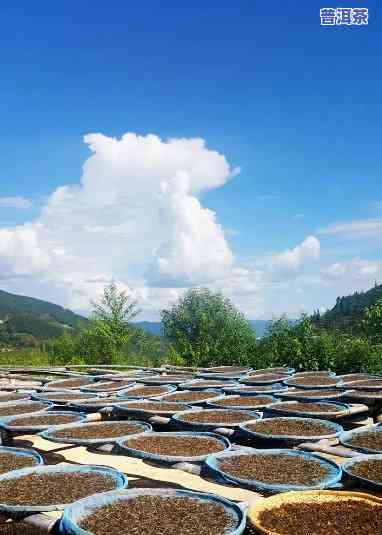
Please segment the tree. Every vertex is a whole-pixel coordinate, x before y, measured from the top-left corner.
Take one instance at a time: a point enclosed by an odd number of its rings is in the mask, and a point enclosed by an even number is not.
[[[130,325],[131,320],[138,314],[137,303],[133,298],[124,291],[120,291],[115,283],[113,282],[105,287],[101,299],[97,302],[91,302],[94,308],[90,321],[89,327],[84,330],[81,336],[80,345],[80,351],[86,361],[90,363],[111,364],[132,335]]]
[[[365,334],[376,342],[382,342],[382,300],[378,300],[374,306],[369,307],[365,309],[364,316],[362,322],[362,326]]]
[[[188,364],[199,366],[226,365],[246,363],[256,343],[255,335],[249,323],[241,312],[237,310],[231,302],[220,293],[214,293],[205,288],[195,288],[187,291],[170,310],[161,310],[161,316],[165,337],[171,343],[178,354]]]

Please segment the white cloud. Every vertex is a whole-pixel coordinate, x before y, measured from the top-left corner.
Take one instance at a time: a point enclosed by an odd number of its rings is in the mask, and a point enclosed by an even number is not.
[[[45,201],[37,218],[26,224],[0,229],[0,278],[1,288],[54,301],[68,307],[85,311],[91,299],[96,299],[105,284],[113,279],[138,299],[143,317],[154,319],[158,310],[179,297],[186,288],[192,285],[206,285],[227,295],[251,318],[268,318],[287,311],[294,318],[303,310],[326,306],[334,302],[334,292],[354,283],[365,288],[372,278],[382,278],[380,263],[357,259],[350,265],[338,263],[321,270],[320,241],[314,236],[309,236],[300,243],[284,251],[254,259],[252,265],[245,265],[234,256],[227,239],[233,232],[222,227],[215,213],[203,206],[200,196],[201,192],[222,186],[239,172],[239,168],[231,168],[224,155],[208,148],[202,139],[172,139],[165,141],[154,135],[141,136],[129,133],[117,139],[98,134],[90,134],[84,137],[92,152],[84,164],[80,183],[60,186]]]
[[[327,267],[322,269],[322,273],[325,279],[334,280],[342,279],[351,280],[355,288],[359,286],[357,282],[366,282],[366,284],[370,286],[372,282],[376,279],[382,280],[382,261],[371,261],[362,259],[358,257],[356,257],[346,261],[334,263]]]
[[[314,236],[308,236],[303,242],[296,247],[274,255],[271,259],[271,265],[274,271],[279,272],[296,272],[305,262],[316,261],[320,258],[320,241]]]
[[[332,236],[337,235],[352,238],[363,238],[369,236],[376,236],[382,234],[382,219],[375,218],[373,219],[358,220],[345,222],[336,222],[320,230],[319,233],[323,235],[330,235]]]
[[[6,208],[23,209],[27,209],[32,207],[32,203],[30,199],[20,196],[12,196],[8,197],[0,197],[0,207]]]
[[[129,286],[149,301],[156,292],[155,288],[170,288],[183,287],[193,284],[207,284],[228,274],[234,262],[234,257],[214,213],[203,206],[197,196],[203,191],[221,186],[239,172],[238,168],[231,168],[224,156],[207,148],[203,139],[172,139],[165,141],[154,135],[140,136],[128,132],[120,140],[99,134],[89,134],[84,138],[93,153],[85,162],[80,183],[57,188],[47,200],[36,220],[24,225],[0,229],[0,271],[3,280],[23,276],[37,278],[41,293],[47,285],[56,288],[62,299],[63,288],[67,306],[85,307],[89,298],[96,295],[106,280],[113,278]]]

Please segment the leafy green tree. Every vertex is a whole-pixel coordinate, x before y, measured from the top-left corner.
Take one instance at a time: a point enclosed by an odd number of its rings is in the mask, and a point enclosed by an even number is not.
[[[253,351],[257,340],[249,323],[241,312],[236,309],[229,299],[225,298],[221,293],[214,293],[205,288],[194,288],[187,291],[170,310],[161,310],[161,316],[165,337],[172,345],[177,354],[188,364],[199,366],[226,365],[245,363]]]
[[[362,325],[364,331],[366,335],[372,339],[377,342],[382,342],[382,300],[380,300],[373,306],[369,307],[365,309]]]
[[[139,313],[136,300],[132,299],[125,291],[120,291],[115,283],[113,282],[104,288],[103,294],[100,300],[92,303],[94,308],[90,321],[90,325],[82,333],[80,339],[80,351],[87,363],[111,364],[115,361],[122,349],[127,343],[132,335],[130,324],[131,320]]]

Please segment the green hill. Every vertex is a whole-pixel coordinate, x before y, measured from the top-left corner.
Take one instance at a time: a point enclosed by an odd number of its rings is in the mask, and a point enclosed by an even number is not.
[[[41,340],[53,337],[58,336],[68,329],[73,330],[84,324],[87,320],[81,316],[76,314],[71,311],[53,303],[30,297],[13,294],[0,290],[0,343],[10,343],[14,344],[31,342],[31,338]]]
[[[378,301],[382,300],[382,285],[377,285],[365,292],[357,292],[348,296],[337,297],[336,303],[334,307],[321,315],[317,312],[313,315],[312,319],[319,327],[339,330],[356,334],[360,331],[360,325],[365,308],[375,305]]]

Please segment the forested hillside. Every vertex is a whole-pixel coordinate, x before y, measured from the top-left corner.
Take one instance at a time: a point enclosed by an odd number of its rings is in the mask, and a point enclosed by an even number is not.
[[[35,345],[37,341],[59,336],[67,330],[72,331],[77,329],[82,325],[86,324],[87,320],[71,311],[60,306],[49,302],[30,297],[17,295],[0,290],[0,343],[16,345]]]
[[[361,324],[362,316],[366,308],[373,306],[382,299],[382,285],[376,285],[366,292],[357,292],[348,296],[337,297],[335,306],[324,314],[317,312],[311,318],[317,326],[325,328],[334,329],[347,332],[358,333],[361,329]]]

